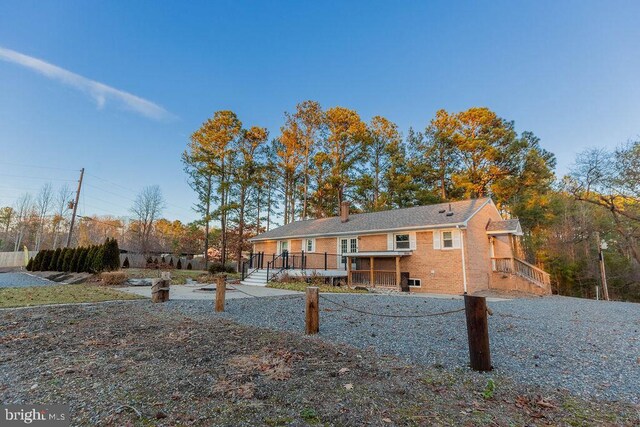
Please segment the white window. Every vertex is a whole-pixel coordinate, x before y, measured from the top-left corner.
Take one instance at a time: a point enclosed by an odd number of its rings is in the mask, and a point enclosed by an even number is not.
[[[411,287],[421,287],[421,279],[410,279],[412,278],[408,279],[408,285]]]
[[[283,253],[288,252],[289,247],[288,242],[289,241],[281,241],[279,242],[280,248],[280,253]]]
[[[453,248],[453,233],[450,231],[443,231],[442,234],[442,247],[445,248]]]
[[[395,237],[395,249],[398,250],[406,250],[410,249],[410,238],[409,234],[396,234]]]
[[[305,248],[306,252],[315,252],[315,239],[306,239],[305,244]]]

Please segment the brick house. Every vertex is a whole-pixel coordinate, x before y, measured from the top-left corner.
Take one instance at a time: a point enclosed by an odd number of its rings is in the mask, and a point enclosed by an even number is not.
[[[549,274],[519,258],[519,237],[522,233],[519,221],[515,219],[503,220],[491,198],[477,199],[362,214],[350,214],[348,202],[341,204],[341,216],[293,222],[251,238],[253,249],[250,259],[243,268],[243,284],[263,285],[281,274],[307,277],[320,275],[354,286],[379,287],[422,292],[456,294],[475,292],[488,289],[517,290],[538,294],[551,294]]]

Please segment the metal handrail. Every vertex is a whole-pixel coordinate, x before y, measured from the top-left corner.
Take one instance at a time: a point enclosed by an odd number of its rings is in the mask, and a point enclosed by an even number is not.
[[[261,256],[264,253],[258,252],[254,254],[251,254],[248,260],[242,262],[242,269],[241,280],[243,280],[254,272],[258,270],[260,267]]]

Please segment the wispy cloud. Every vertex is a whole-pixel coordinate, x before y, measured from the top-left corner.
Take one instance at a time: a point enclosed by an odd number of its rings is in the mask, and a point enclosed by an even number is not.
[[[47,77],[73,87],[84,92],[93,98],[99,108],[103,108],[107,102],[112,101],[125,108],[155,120],[164,120],[175,117],[162,107],[150,101],[126,92],[87,78],[44,61],[6,48],[0,47],[0,59],[26,67]]]

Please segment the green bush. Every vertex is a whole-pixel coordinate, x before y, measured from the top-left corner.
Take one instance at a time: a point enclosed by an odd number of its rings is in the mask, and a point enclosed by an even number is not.
[[[92,261],[90,268],[90,272],[95,273],[99,273],[105,270],[105,262],[106,245],[101,245],[96,248]]]
[[[122,268],[130,268],[130,264],[128,258],[129,257],[125,257],[125,259],[122,265]]]
[[[31,271],[39,271],[40,269],[40,264],[45,251],[42,250],[38,252],[38,253],[34,259],[32,264],[32,268]]]
[[[116,239],[107,239],[103,246],[103,270],[108,271],[117,271],[120,267],[120,252],[117,241]]]
[[[65,270],[63,270],[63,265],[64,259],[68,251],[68,248],[63,248],[57,260],[55,271],[61,272]]]
[[[43,252],[43,256],[39,267],[39,271],[46,271],[51,261],[51,259],[53,255],[53,251],[49,250],[45,250],[41,252]]]
[[[61,271],[66,272],[68,272],[70,267],[71,260],[73,256],[73,251],[74,253],[75,249],[71,248],[63,250],[63,254],[61,266]]]
[[[173,259],[171,256],[169,263],[169,267],[173,268],[174,266]]]
[[[61,248],[57,248],[53,253],[51,257],[46,270],[49,271],[57,271],[57,264],[62,252]]]
[[[33,267],[34,257],[30,258],[27,264],[26,269],[28,271],[32,271]]]
[[[75,270],[78,274],[79,273],[84,271],[84,267],[86,263],[86,259],[88,254],[89,249],[85,247],[82,247],[78,258],[77,263]]]
[[[76,272],[77,270],[78,263],[81,253],[83,249],[82,247],[78,247],[74,249],[73,248],[73,253],[67,270],[66,271],[72,272]]]
[[[182,268],[182,266],[181,259],[179,258],[176,265],[176,269],[181,270]]]
[[[228,264],[224,265],[221,263],[217,262],[215,263],[211,263],[208,268],[209,274],[230,273],[235,273],[235,269],[232,265]]]
[[[190,262],[187,264],[187,268],[185,269],[189,270],[192,270],[192,265]]]

